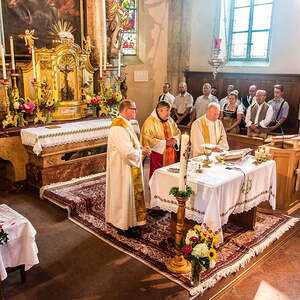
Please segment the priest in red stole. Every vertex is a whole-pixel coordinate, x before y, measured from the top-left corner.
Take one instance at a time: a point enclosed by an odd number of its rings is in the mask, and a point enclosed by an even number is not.
[[[156,169],[175,163],[177,159],[177,155],[176,151],[179,149],[180,137],[180,131],[174,121],[170,116],[171,110],[171,106],[167,101],[162,101],[158,103],[156,108],[146,120],[143,125],[141,132],[140,140],[143,147],[149,146],[152,151],[150,157],[150,178]]]

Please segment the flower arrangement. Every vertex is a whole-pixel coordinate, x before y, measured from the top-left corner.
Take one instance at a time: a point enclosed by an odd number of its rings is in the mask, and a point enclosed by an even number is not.
[[[177,197],[183,198],[187,198],[194,194],[194,192],[190,186],[186,186],[186,190],[185,191],[181,191],[180,192],[179,187],[172,187],[169,193],[169,194],[174,196]]]
[[[1,225],[0,226],[0,245],[3,245],[7,243],[9,239],[8,236],[8,234],[4,232],[4,231]]]
[[[186,259],[190,260],[192,264],[192,275],[194,284],[198,284],[199,280],[199,276],[202,268],[209,269],[214,267],[216,263],[215,261],[217,257],[217,250],[219,246],[219,237],[218,232],[214,233],[202,224],[202,226],[196,225],[191,229],[187,232],[183,248],[182,246],[181,250]]]
[[[119,103],[120,103],[122,99],[122,95],[119,91],[114,91],[111,87],[107,88],[108,87],[103,87],[101,90],[100,96],[98,96],[100,101],[99,104],[100,109],[100,113],[103,114],[107,115],[111,117],[115,117],[118,115],[118,111]]]
[[[18,112],[29,113],[33,113],[36,107],[35,103],[29,98],[24,99],[24,98],[16,96],[16,97],[13,98],[13,105],[14,109]]]
[[[40,110],[44,112],[52,112],[58,107],[59,101],[55,99],[47,98],[46,98],[42,96],[38,101]]]

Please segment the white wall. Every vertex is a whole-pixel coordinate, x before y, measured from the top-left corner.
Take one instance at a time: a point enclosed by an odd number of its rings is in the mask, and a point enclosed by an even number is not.
[[[226,66],[222,68],[221,72],[256,73],[299,74],[300,74],[300,0],[273,0],[272,36],[270,52],[270,60],[268,65],[260,66]],[[192,0],[193,8],[191,34],[191,51],[189,71],[212,71],[207,61],[211,54],[212,42],[213,38],[215,37],[213,33],[218,30],[218,24],[216,24],[216,15],[218,12],[218,7],[224,0]]]

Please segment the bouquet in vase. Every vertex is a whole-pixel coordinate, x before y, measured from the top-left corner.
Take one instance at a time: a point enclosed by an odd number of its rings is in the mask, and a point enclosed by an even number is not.
[[[13,102],[13,106],[16,112],[19,113],[19,112],[26,113],[33,113],[36,107],[34,102],[29,98],[23,99],[25,98],[18,97],[14,97]]]
[[[214,268],[216,263],[215,261],[217,257],[217,250],[219,246],[219,237],[218,232],[213,233],[213,232],[204,226],[196,225],[186,233],[186,237],[184,243],[185,244],[181,249],[186,259],[190,260],[192,264],[192,272],[193,282],[196,286],[199,282],[199,278],[201,270],[205,268],[205,269]]]
[[[101,113],[107,115],[112,118],[115,118],[118,114],[119,103],[120,103],[122,99],[122,95],[119,91],[115,91],[111,88],[106,88],[102,91],[101,100],[101,101],[99,105],[101,109]]]

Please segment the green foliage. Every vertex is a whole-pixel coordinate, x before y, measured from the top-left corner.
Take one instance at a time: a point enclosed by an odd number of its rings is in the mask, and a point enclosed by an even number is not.
[[[0,230],[0,245],[3,245],[7,243],[9,239],[8,236],[8,234],[3,231],[5,230],[1,229]]]
[[[189,197],[194,194],[194,192],[190,186],[186,186],[186,190],[184,191],[180,191],[178,187],[172,187],[169,193],[169,194],[174,196],[176,197],[185,198]]]

